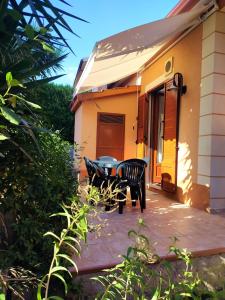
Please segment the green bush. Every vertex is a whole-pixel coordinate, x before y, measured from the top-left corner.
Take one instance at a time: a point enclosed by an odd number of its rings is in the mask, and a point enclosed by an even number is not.
[[[8,142],[4,143],[3,153],[5,157],[0,159],[0,174],[1,181],[0,198],[2,225],[2,229],[0,243],[1,250],[0,263],[1,268],[6,268],[18,265],[36,272],[44,272],[48,267],[51,256],[52,244],[49,239],[43,239],[43,234],[49,230],[59,232],[63,224],[58,220],[49,219],[50,215],[59,211],[61,202],[69,203],[71,198],[76,190],[76,183],[73,175],[72,164],[69,153],[71,145],[60,138],[58,134],[43,133],[39,133],[35,145],[33,140],[26,134],[17,134],[16,139],[16,143],[23,146],[23,152],[18,147],[14,146]],[[31,160],[24,154],[24,150],[33,159]]]
[[[51,128],[54,130],[59,130],[61,135],[63,139],[68,141],[73,142],[74,119],[74,115],[70,112],[69,108],[69,104],[72,99],[73,88],[69,86],[55,84],[51,83],[52,84],[46,84],[36,87],[32,89],[25,90],[26,98],[31,100],[43,108],[37,112],[43,122],[45,128]]]

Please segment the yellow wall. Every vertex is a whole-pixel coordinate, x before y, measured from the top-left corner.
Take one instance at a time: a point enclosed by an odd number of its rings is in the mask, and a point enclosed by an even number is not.
[[[200,25],[190,33],[172,48],[168,51],[153,64],[143,71],[142,78],[142,87],[141,94],[145,93],[151,85],[152,82],[157,82],[157,84],[162,80],[164,72],[164,62],[172,56],[174,59],[174,68],[173,73],[178,72],[182,73],[184,80],[184,82],[187,86],[187,93],[181,97],[180,117],[178,167],[178,192],[177,194],[180,201],[188,203],[193,206],[202,207],[206,208],[208,199],[208,190],[204,191],[204,202],[201,196],[203,195],[202,186],[197,185],[198,153],[199,118],[200,96],[201,68],[202,42],[202,25]]]
[[[79,144],[81,144],[82,130],[82,106],[80,106],[77,110],[75,114],[74,129],[74,141],[78,143]]]
[[[124,159],[136,157],[136,134],[137,100],[137,93],[130,93],[128,94],[120,95],[116,95],[104,98],[91,100],[92,101],[86,101],[81,104],[82,110],[82,118],[80,126],[82,134],[79,143],[83,148],[81,152],[81,156],[86,156],[91,159],[96,159],[96,145],[97,123],[97,113],[100,112],[104,113],[105,112],[125,114],[125,136],[124,155]],[[80,112],[77,111],[74,116],[79,115]],[[83,164],[80,169],[84,169]]]

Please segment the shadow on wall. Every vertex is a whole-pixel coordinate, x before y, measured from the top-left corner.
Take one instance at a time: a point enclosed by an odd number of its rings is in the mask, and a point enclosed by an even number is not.
[[[187,204],[190,206],[195,207],[201,209],[206,209],[209,205],[209,195],[210,191],[208,186],[199,184],[194,182],[192,174],[193,170],[192,162],[191,158],[189,145],[185,142],[179,144],[178,167],[178,171],[177,196],[180,202]]]

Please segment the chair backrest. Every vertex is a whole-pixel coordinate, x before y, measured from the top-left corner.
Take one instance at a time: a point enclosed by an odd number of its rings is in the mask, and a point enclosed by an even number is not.
[[[91,160],[86,157],[84,157],[84,159],[86,167],[90,181],[94,178],[94,176],[100,177],[104,177],[105,175],[104,169],[99,166],[96,164]]]
[[[140,159],[130,159],[122,162],[118,165],[116,171],[116,175],[122,179],[123,180],[127,180],[131,186],[132,185],[140,184],[141,181],[144,174],[145,168],[147,165],[148,164],[144,161]]]
[[[97,160],[108,161],[117,161],[117,159],[113,157],[109,156],[101,156],[97,158]]]

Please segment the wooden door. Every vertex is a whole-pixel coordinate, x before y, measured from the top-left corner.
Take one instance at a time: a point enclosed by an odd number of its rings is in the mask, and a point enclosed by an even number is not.
[[[164,130],[164,143],[163,160],[161,166],[161,178],[162,176],[161,185],[163,190],[170,192],[175,192],[177,184],[177,164],[178,140],[179,118],[179,97],[178,90],[173,88],[173,84],[171,80],[170,82],[166,83],[165,90],[165,107]]]
[[[96,157],[103,156],[112,156],[120,160],[124,160],[124,146],[125,124],[125,115],[120,114],[102,113],[98,113],[97,130],[97,138]]]

